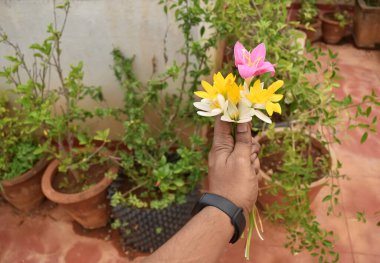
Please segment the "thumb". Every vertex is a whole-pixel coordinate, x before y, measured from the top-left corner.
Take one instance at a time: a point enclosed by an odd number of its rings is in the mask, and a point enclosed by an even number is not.
[[[216,151],[224,151],[228,153],[231,153],[233,149],[234,145],[234,141],[231,132],[231,124],[227,122],[222,121],[220,117],[221,116],[217,116],[215,120],[214,134],[213,143],[213,149]]]
[[[249,157],[251,152],[252,145],[251,124],[249,123],[242,123],[237,125],[236,134],[236,141],[235,148],[234,150],[235,154],[246,157]]]

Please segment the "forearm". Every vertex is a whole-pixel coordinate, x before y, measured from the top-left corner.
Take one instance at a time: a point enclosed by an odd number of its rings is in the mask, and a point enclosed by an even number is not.
[[[231,223],[230,218],[223,212],[217,208],[210,206],[206,207],[195,216],[174,236],[166,243],[149,257],[142,261],[146,263],[153,262],[216,262],[222,253],[224,248],[229,242],[234,232],[234,228]]]

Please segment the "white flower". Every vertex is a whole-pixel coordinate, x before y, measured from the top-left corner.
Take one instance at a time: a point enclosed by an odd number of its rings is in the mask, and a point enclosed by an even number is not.
[[[227,102],[223,96],[219,94],[218,94],[216,98],[214,99],[203,99],[199,102],[194,102],[193,104],[196,108],[200,110],[201,111],[197,111],[197,115],[204,116],[208,117],[215,116],[223,112],[223,110],[227,104]]]
[[[252,118],[254,112],[252,110],[248,105],[241,101],[237,107],[235,104],[228,101],[225,105],[225,107],[223,111],[223,115],[221,118],[222,121],[230,122],[243,123],[249,122],[253,119]]]

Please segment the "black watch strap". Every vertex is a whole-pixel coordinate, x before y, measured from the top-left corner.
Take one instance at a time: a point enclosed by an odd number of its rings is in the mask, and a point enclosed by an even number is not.
[[[214,194],[208,193],[204,193],[192,210],[192,214],[193,216],[203,209],[204,207],[209,206],[213,206],[219,209],[225,213],[231,218],[231,222],[235,229],[234,235],[230,241],[230,243],[235,243],[239,239],[245,228],[246,224],[245,218],[244,216],[243,209],[237,206],[233,203],[227,199],[221,196]]]

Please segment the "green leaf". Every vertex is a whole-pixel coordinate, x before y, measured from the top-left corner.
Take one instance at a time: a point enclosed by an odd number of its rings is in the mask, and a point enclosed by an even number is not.
[[[332,195],[328,195],[324,197],[322,201],[323,202],[324,202],[328,201],[332,199]]]
[[[109,136],[110,129],[108,129],[101,131],[97,131],[95,137],[94,135],[94,140],[102,141],[104,142],[108,142],[111,140],[108,140],[108,136]]]
[[[360,141],[362,144],[366,141],[368,137],[368,133],[366,131],[362,136]]]

